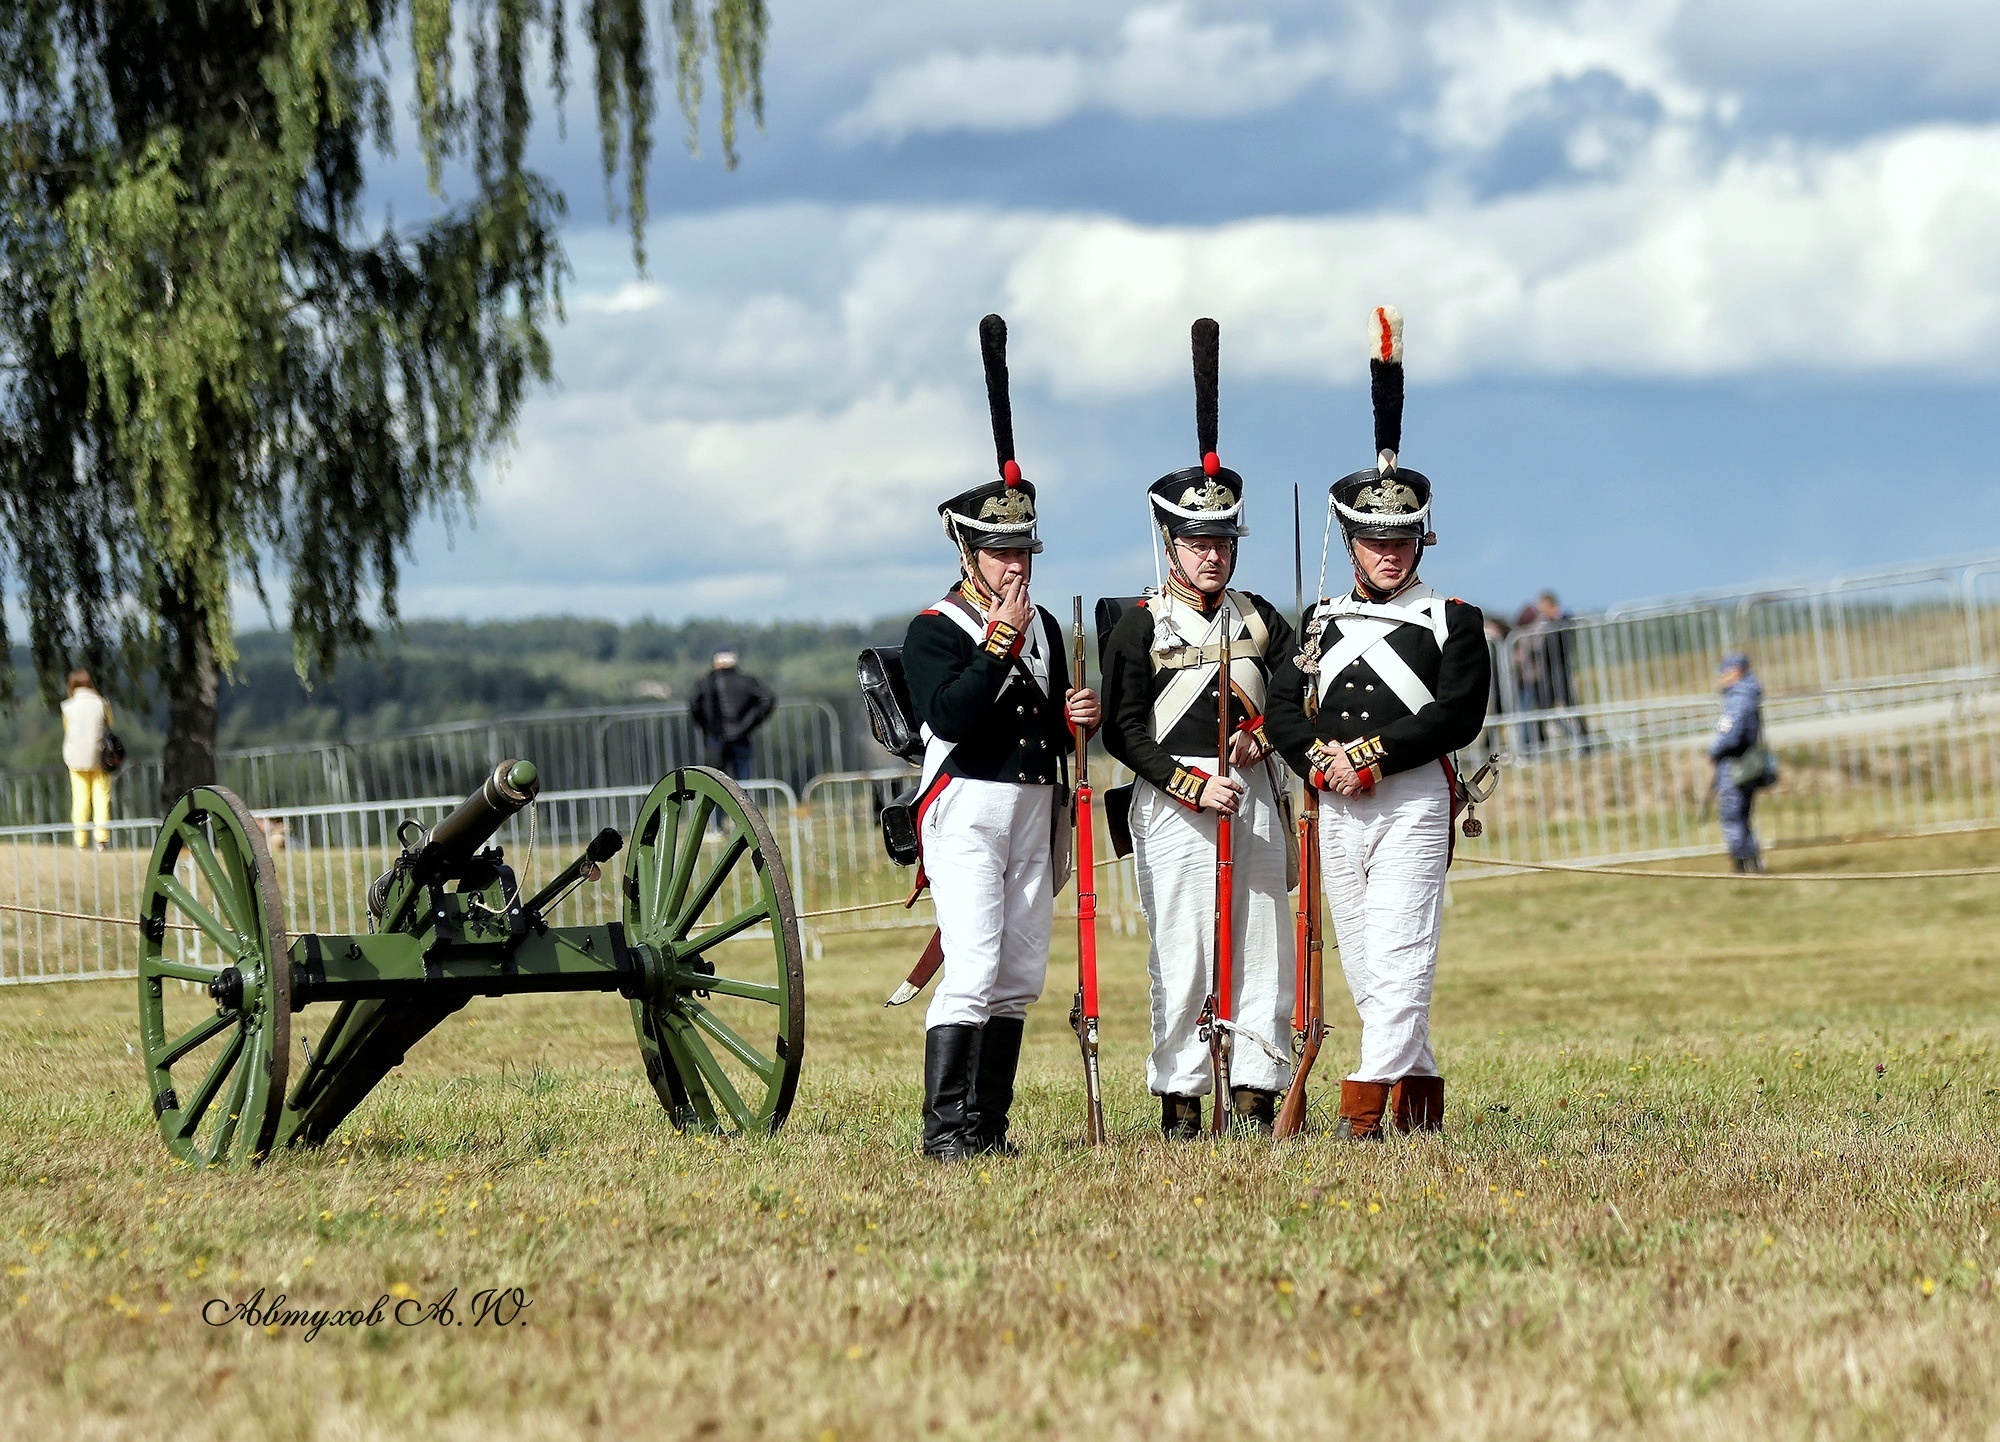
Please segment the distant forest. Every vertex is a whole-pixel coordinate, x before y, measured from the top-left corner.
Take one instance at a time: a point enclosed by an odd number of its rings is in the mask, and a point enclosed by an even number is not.
[[[338,738],[358,739],[445,722],[525,712],[684,700],[722,645],[739,649],[743,669],[763,679],[784,699],[825,698],[846,710],[855,693],[854,660],[862,646],[898,643],[907,618],[891,618],[867,625],[782,622],[760,625],[697,619],[674,625],[645,619],[626,625],[584,618],[554,617],[502,622],[411,621],[367,650],[345,655],[331,677],[315,675],[307,687],[294,672],[291,637],[287,632],[257,631],[239,636],[240,659],[221,696],[220,744],[235,747]],[[16,652],[22,690],[13,707],[0,713],[0,765],[13,768],[59,765],[60,723],[43,705],[28,680],[31,664],[24,649]],[[165,710],[157,699],[113,693],[109,697],[121,735],[134,755],[157,755]]]

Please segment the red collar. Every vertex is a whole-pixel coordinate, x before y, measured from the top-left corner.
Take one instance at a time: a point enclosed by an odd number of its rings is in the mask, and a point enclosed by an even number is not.
[[[1211,614],[1221,602],[1222,595],[1211,597],[1188,584],[1176,573],[1168,576],[1165,583],[1165,590],[1177,599],[1193,606],[1205,616]]]

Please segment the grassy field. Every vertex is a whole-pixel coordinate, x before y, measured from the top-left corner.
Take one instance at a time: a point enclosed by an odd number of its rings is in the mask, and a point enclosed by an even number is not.
[[[1139,1436],[1736,1437],[1994,1436],[2000,1423],[2000,984],[1992,957],[2000,888],[1985,880],[1827,886],[1518,876],[1456,887],[1435,1019],[1451,1094],[1445,1135],[1366,1148],[1331,1141],[1165,1146],[1143,1089],[1143,953],[1119,941],[1106,959],[1107,1064],[1115,1147],[1083,1149],[1063,945],[1051,998],[1031,1017],[1017,1161],[941,1169],[916,1159],[918,1013],[879,1007],[914,938],[838,940],[812,968],[806,1078],[788,1130],[765,1144],[676,1137],[642,1079],[625,1009],[603,998],[479,1001],[423,1046],[322,1152],[276,1157],[257,1175],[201,1174],[170,1164],[142,1098],[129,982],[0,992],[0,1266],[0,1436],[116,1438]],[[1785,869],[1889,869],[1988,863],[1992,837],[1964,836],[1778,856]],[[387,1307],[377,1326],[206,1325],[257,1291],[314,1309]],[[1328,1076],[1351,1057],[1355,1032],[1343,1001]],[[474,1293],[516,1287],[528,1305],[507,1326],[512,1294],[481,1316]],[[449,1327],[420,1315],[456,1288]]]

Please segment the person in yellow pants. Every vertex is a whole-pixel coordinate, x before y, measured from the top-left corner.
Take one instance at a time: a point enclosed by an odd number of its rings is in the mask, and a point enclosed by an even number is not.
[[[89,672],[78,669],[68,676],[68,696],[61,706],[64,735],[63,760],[71,775],[74,844],[80,851],[86,844],[86,825],[95,822],[94,841],[99,852],[108,849],[112,775],[103,769],[102,754],[105,736],[112,724],[109,706],[93,686]]]

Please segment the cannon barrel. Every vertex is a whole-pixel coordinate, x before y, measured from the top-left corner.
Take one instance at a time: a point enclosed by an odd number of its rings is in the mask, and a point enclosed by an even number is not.
[[[461,869],[509,819],[534,800],[540,787],[538,769],[527,760],[511,759],[502,761],[475,792],[431,831],[429,841],[437,850],[437,862],[445,876]]]
[[[420,851],[407,850],[394,866],[374,880],[367,895],[370,916],[380,923],[392,907],[391,894],[400,880],[408,881],[399,892],[405,900],[394,904],[394,915],[383,925],[393,930],[405,913],[408,898],[423,886],[432,885],[462,874],[477,851],[513,816],[533,801],[539,790],[538,768],[526,760],[511,759],[501,762],[477,789],[430,833]]]

